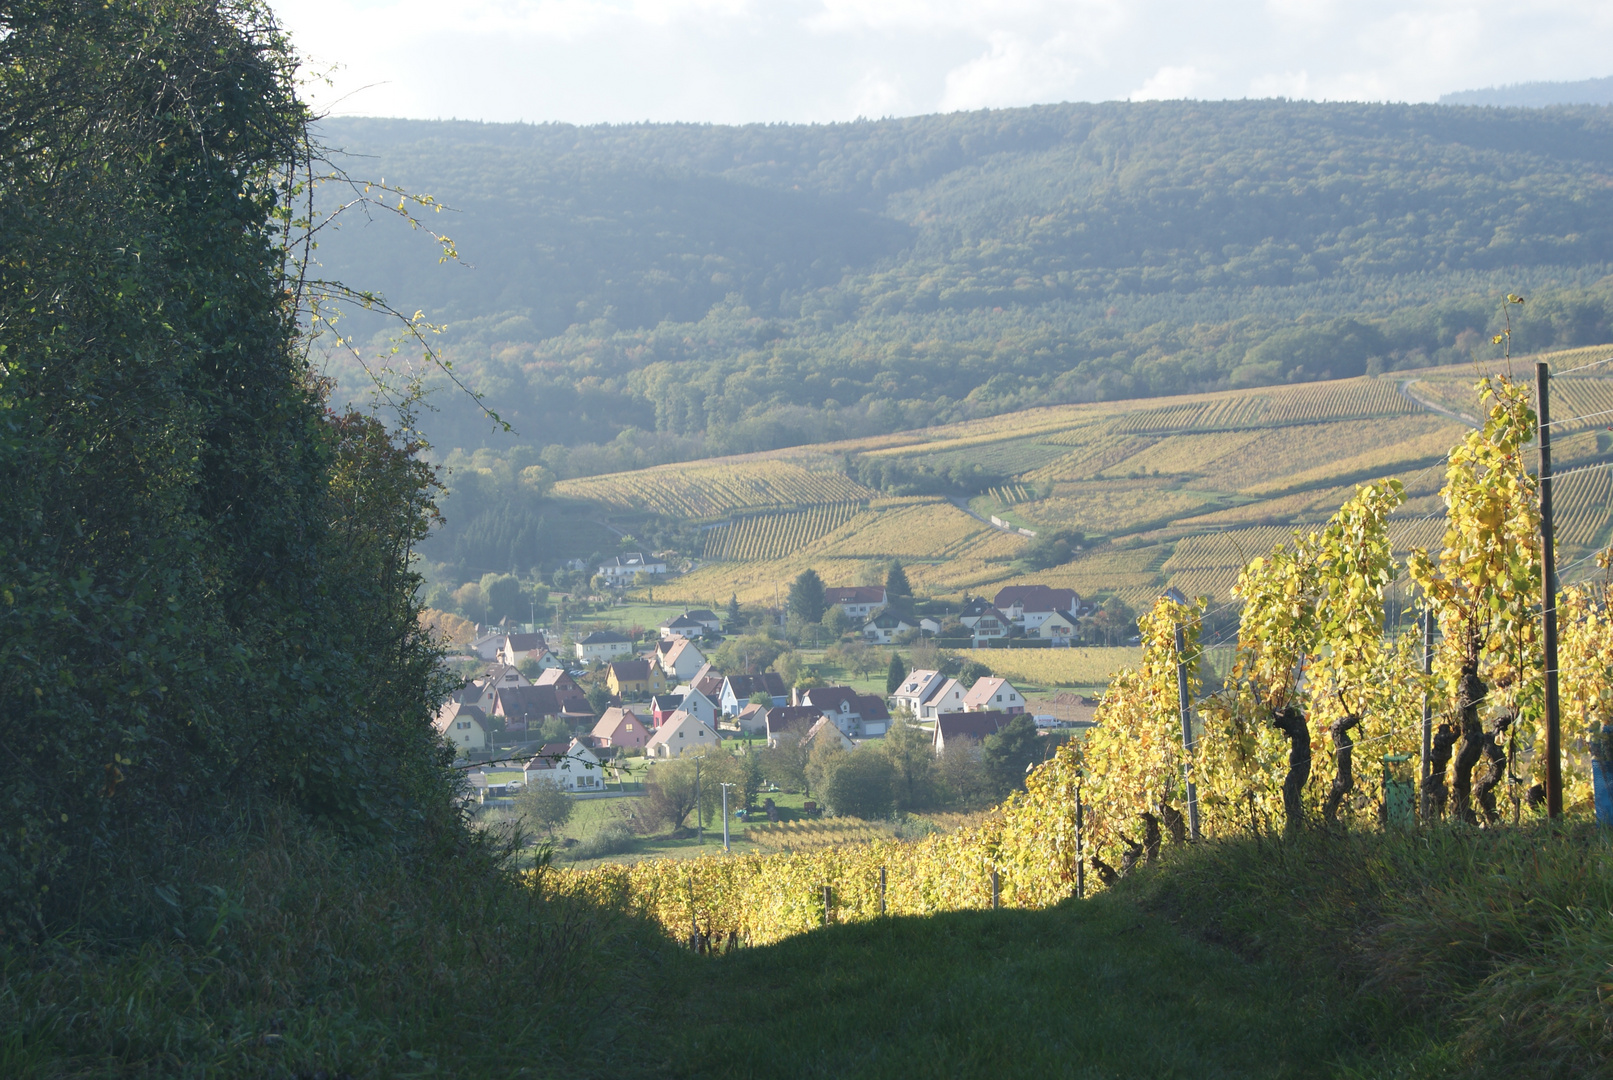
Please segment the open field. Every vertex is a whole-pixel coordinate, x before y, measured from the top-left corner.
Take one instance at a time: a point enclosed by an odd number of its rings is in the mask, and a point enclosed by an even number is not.
[[[1134,666],[1141,661],[1141,649],[1130,647],[1111,648],[1007,649],[959,649],[960,656],[983,663],[998,676],[1008,678],[1017,685],[1021,683],[1041,687],[1068,687],[1102,685],[1121,667]]]

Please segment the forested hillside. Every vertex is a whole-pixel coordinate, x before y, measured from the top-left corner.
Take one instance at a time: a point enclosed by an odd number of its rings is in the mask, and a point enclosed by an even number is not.
[[[1613,293],[1600,283],[1613,260],[1613,115],[1598,107],[1522,110],[1265,101],[1078,104],[818,126],[623,125],[591,128],[355,119],[326,120],[322,136],[352,172],[434,194],[454,209],[430,222],[456,239],[464,265],[440,264],[423,235],[348,212],[319,249],[330,273],[382,289],[396,305],[450,325],[440,341],[463,375],[517,431],[491,440],[489,423],[458,401],[428,424],[439,448],[526,444],[559,479],[716,453],[762,449],[995,414],[1035,404],[1111,399],[1343,376],[1486,355],[1504,292],[1530,294],[1514,348],[1566,347],[1613,338]],[[357,368],[337,366],[350,385],[360,385]]]

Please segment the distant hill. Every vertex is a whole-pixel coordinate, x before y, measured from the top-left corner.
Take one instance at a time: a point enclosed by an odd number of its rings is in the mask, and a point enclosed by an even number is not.
[[[1543,107],[1561,105],[1613,105],[1613,76],[1579,81],[1536,81],[1444,94],[1438,99],[1441,105],[1497,106],[1504,107]]]
[[[490,436],[488,424],[450,394],[426,427],[441,448],[528,445],[557,477],[965,421],[1042,404],[1120,399],[1347,376],[1486,356],[1505,292],[1529,293],[1514,345],[1538,350],[1613,339],[1613,292],[1596,284],[1613,268],[1613,114],[1593,108],[1528,111],[1349,103],[1177,102],[1062,105],[827,125],[509,125],[340,118],[324,122],[322,133],[355,173],[431,192],[455,209],[431,220],[456,238],[466,265],[439,265],[421,234],[350,216],[319,248],[328,271],[451,326],[440,342],[464,378],[516,427],[517,437]],[[363,384],[354,364],[334,368],[350,387]]]

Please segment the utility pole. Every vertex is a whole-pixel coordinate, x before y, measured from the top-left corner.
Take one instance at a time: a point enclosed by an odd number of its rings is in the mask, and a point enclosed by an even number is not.
[[[1536,375],[1539,415],[1539,479],[1544,590],[1543,607],[1543,637],[1546,720],[1546,794],[1548,817],[1560,819],[1563,811],[1562,797],[1560,709],[1558,666],[1557,586],[1555,561],[1550,444],[1549,364],[1538,361]]]
[[[1200,839],[1200,825],[1195,784],[1192,773],[1192,761],[1194,746],[1185,653],[1185,634],[1181,619],[1176,619],[1175,624],[1175,642],[1177,661],[1178,704],[1182,731],[1184,754],[1183,768],[1186,791],[1190,839],[1196,842]],[[1187,598],[1178,590],[1173,587],[1165,592],[1165,597],[1184,607],[1188,604]]]
[[[728,790],[734,784],[725,782],[720,784],[722,791],[723,821],[723,850],[727,853],[730,849],[729,816],[728,811]]]
[[[1432,727],[1432,702],[1430,694],[1425,690],[1423,700],[1421,734],[1421,758],[1419,784],[1422,821],[1427,822],[1432,814],[1432,795],[1428,788],[1431,773]],[[1432,604],[1425,601],[1422,630],[1423,638],[1422,670],[1425,676],[1431,674],[1433,660],[1434,614]]]

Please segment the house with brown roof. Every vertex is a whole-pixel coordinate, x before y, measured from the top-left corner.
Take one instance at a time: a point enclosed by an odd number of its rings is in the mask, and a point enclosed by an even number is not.
[[[487,715],[503,719],[505,730],[514,735],[535,731],[548,719],[562,717],[563,709],[553,686],[528,685],[523,687],[502,687],[495,691]]]
[[[840,607],[852,620],[865,621],[888,605],[885,586],[853,586],[849,587],[825,587],[824,598],[826,607]]]
[[[852,739],[828,716],[824,714],[808,730],[802,740],[809,746],[820,740],[826,740],[838,743],[843,750],[852,750],[855,745]]]
[[[850,687],[814,687],[799,693],[797,704],[813,707],[833,719],[843,733],[853,738],[883,737],[887,732],[890,722],[890,713],[884,701],[876,696],[859,694]]]
[[[823,710],[809,705],[775,706],[764,713],[765,733],[769,747],[777,747],[781,740],[790,741],[804,738],[814,725],[823,718]]]
[[[613,695],[623,700],[630,700],[664,692],[667,684],[662,672],[646,658],[612,662],[607,669],[607,685]]]
[[[545,635],[541,632],[509,634],[505,639],[500,651],[500,658],[507,664],[516,666],[529,659],[535,660],[544,667],[559,667],[563,665],[550,649]]]
[[[766,716],[770,707],[755,703],[749,703],[733,719],[738,730],[748,736],[766,735]]]
[[[703,624],[686,614],[680,614],[669,619],[659,627],[659,634],[662,639],[684,638],[691,639],[703,637],[707,633],[707,629]]]
[[[708,751],[717,749],[720,745],[720,737],[714,729],[692,714],[679,709],[657,728],[646,743],[646,756],[658,758],[676,758],[692,751]]]
[[[1031,585],[1004,586],[993,599],[994,606],[1029,636],[1042,636],[1035,633],[1050,616],[1060,613],[1067,615],[1072,622],[1080,612],[1080,596],[1073,590],[1037,584]]]
[[[647,744],[651,727],[632,710],[627,708],[612,707],[607,709],[590,732],[589,741],[595,748],[610,749],[641,749]]]
[[[940,755],[949,743],[953,745],[983,742],[985,738],[999,731],[1012,719],[1004,713],[987,711],[952,713],[938,716],[935,723],[933,742],[935,752]]]
[[[964,710],[974,712],[999,711],[1011,716],[1024,712],[1026,707],[1025,698],[1005,679],[994,677],[979,678],[963,698]]]
[[[624,634],[611,630],[597,630],[575,642],[576,657],[580,660],[588,664],[609,662],[631,653],[632,649],[631,641]]]
[[[534,685],[513,666],[498,662],[489,665],[483,674],[472,679],[460,696],[465,700],[476,705],[486,714],[492,709],[494,691],[502,688],[524,687]]]
[[[588,701],[586,693],[567,671],[560,669],[545,669],[539,675],[534,685],[552,687],[560,704],[563,716],[570,717],[593,717],[593,709]]]

